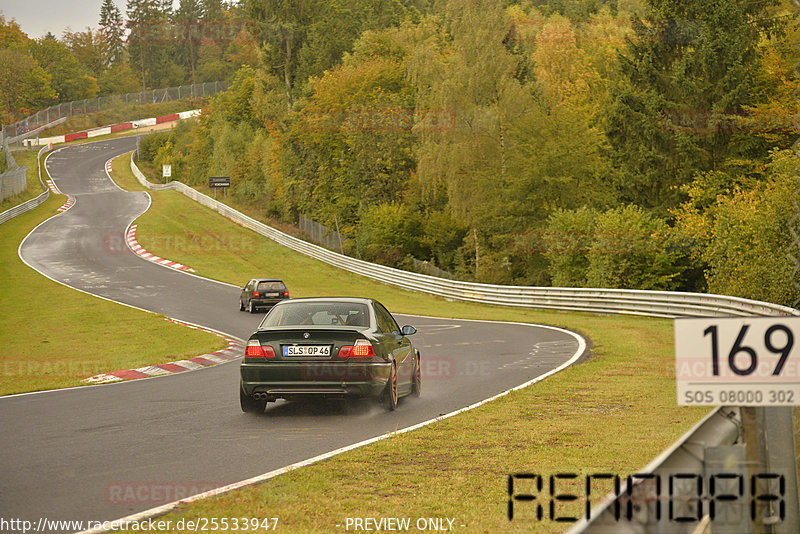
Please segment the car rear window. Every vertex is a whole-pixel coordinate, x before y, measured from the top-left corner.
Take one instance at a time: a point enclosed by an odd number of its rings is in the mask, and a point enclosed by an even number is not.
[[[282,282],[271,281],[269,282],[262,282],[258,283],[257,291],[263,292],[274,291],[285,291],[286,287]]]
[[[272,311],[267,315],[260,327],[297,326],[334,326],[369,327],[370,322],[368,305],[360,303],[336,302],[285,302],[274,307]]]

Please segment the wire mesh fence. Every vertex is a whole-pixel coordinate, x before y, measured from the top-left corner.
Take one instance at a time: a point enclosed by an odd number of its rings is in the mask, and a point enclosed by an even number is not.
[[[415,272],[426,274],[432,276],[450,279],[455,279],[455,276],[451,273],[442,269],[435,265],[427,261],[417,259],[412,257],[411,261]]]
[[[328,249],[344,253],[343,239],[341,234],[337,231],[312,219],[300,215],[298,227],[308,235],[311,241],[323,246]],[[410,261],[414,271],[420,273],[450,279],[455,279],[453,274],[444,270],[429,262],[410,257]]]
[[[27,167],[19,167],[8,148],[8,143],[4,140],[2,143],[3,158],[5,159],[5,171],[0,176],[0,202],[10,197],[17,195],[25,191],[27,184],[27,180],[26,175],[27,171]]]
[[[68,102],[49,107],[12,124],[2,126],[2,131],[5,137],[11,141],[34,131],[38,128],[58,120],[78,115],[105,111],[127,105],[140,105],[174,101],[186,98],[202,98],[226,90],[229,84],[224,81],[218,81],[180,86],[161,89],[155,89],[120,95],[112,95],[77,101]]]
[[[299,218],[299,228],[308,235],[312,241],[325,247],[332,250],[341,251],[343,247],[342,237],[340,233],[314,220],[301,215]]]

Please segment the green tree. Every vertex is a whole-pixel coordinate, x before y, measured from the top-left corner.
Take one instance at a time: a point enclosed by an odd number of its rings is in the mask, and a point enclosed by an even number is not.
[[[107,58],[107,51],[105,37],[101,31],[94,31],[89,27],[85,31],[79,32],[65,32],[61,40],[68,46],[70,52],[81,65],[87,73],[96,78],[100,76],[108,67]]]
[[[14,20],[8,21],[0,14],[0,111],[3,123],[9,123],[30,112],[32,108],[49,105],[56,97],[51,85],[51,77],[38,63],[32,56],[30,49],[33,43]]]
[[[6,20],[4,16],[0,13],[0,48],[6,48],[21,49],[26,48],[30,40],[26,34],[21,29],[19,25],[14,19],[10,20]]]
[[[415,129],[418,133],[417,156],[417,185],[425,191],[439,191],[442,185],[446,191],[447,207],[457,220],[470,227],[464,253],[472,256],[472,275],[479,279],[495,282],[509,281],[514,267],[510,262],[506,248],[510,234],[525,227],[524,217],[537,209],[518,197],[522,185],[520,173],[527,164],[519,159],[519,148],[525,137],[518,135],[541,109],[536,101],[536,88],[519,74],[524,71],[524,59],[510,51],[511,17],[495,2],[479,2],[452,0],[445,7],[445,16],[441,23],[431,21],[423,22],[424,34],[419,36],[410,61],[410,76],[415,82],[418,95],[417,108],[423,119]]]
[[[40,67],[34,58],[28,53],[12,48],[0,48],[0,103],[2,107],[4,123],[12,122],[36,108],[48,105],[55,100],[56,94],[52,87],[50,74]]]
[[[246,66],[238,70],[229,89],[215,98],[213,102],[217,118],[235,126],[241,122],[247,123],[254,127],[260,126],[252,100],[256,82],[256,74],[253,68]]]
[[[124,37],[125,25],[120,11],[113,0],[103,0],[100,12],[100,31],[104,39],[105,47],[103,60],[106,67],[112,67],[121,63],[124,56]]]
[[[226,79],[230,72],[230,67],[225,60],[221,47],[215,41],[207,40],[201,43],[199,50],[198,69],[197,74],[200,82],[210,82]]]
[[[531,84],[538,94],[524,114],[518,117],[511,132],[515,148],[510,157],[510,179],[502,205],[517,218],[514,226],[537,227],[556,209],[570,209],[585,206],[606,207],[613,199],[605,181],[608,171],[606,163],[600,155],[604,145],[603,133],[596,122],[605,89],[604,81],[593,67],[584,51],[578,47],[575,30],[567,19],[556,15],[542,22],[534,40],[535,48],[530,55],[534,80]]]
[[[772,151],[764,179],[749,183],[733,184],[722,177],[711,175],[699,176],[686,190],[690,199],[676,211],[675,232],[691,245],[695,260],[704,266],[709,292],[759,300],[796,307],[800,298],[800,280],[795,269],[798,250],[792,232],[798,233],[796,200],[800,194],[796,173],[798,158],[790,149]]]
[[[281,137],[282,172],[289,185],[285,191],[289,205],[326,224],[333,224],[335,217],[342,225],[355,225],[366,208],[375,204],[388,203],[401,197],[406,187],[413,164],[411,151],[413,119],[413,90],[406,81],[403,64],[393,58],[357,55],[346,59],[343,65],[334,69],[312,83],[313,94],[296,114],[286,134]]]
[[[335,66],[346,52],[350,52],[354,43],[365,30],[380,30],[420,13],[417,4],[424,5],[428,3],[424,0],[413,1],[383,0],[331,0],[244,0],[243,5],[248,18],[255,22],[257,38],[263,48],[265,64],[271,66],[273,74],[279,74],[284,83],[287,111],[291,111],[291,107],[298,95],[302,94],[311,78],[322,76],[325,71]]]
[[[144,91],[148,86],[160,85],[170,67],[170,56],[172,45],[170,34],[169,19],[171,11],[171,2],[167,0],[128,0],[127,4],[128,28],[130,32],[127,39],[127,48],[132,66],[140,73],[141,86]]]
[[[284,83],[287,111],[291,111],[292,104],[294,100],[294,89],[298,50],[305,41],[306,29],[312,22],[322,3],[318,0],[244,0],[243,4],[248,16],[257,26],[257,36],[265,51],[267,64],[272,65],[275,70],[281,72]]]
[[[180,0],[179,6],[172,17],[176,29],[177,49],[178,60],[189,71],[192,82],[196,81],[196,74],[202,35],[201,19],[203,15],[203,7],[200,0]]]
[[[772,147],[787,148],[797,140],[797,129],[794,124],[794,118],[800,114],[800,102],[795,96],[800,88],[800,81],[792,69],[800,60],[800,52],[792,44],[800,40],[800,29],[795,23],[787,28],[787,35],[783,38],[775,38],[763,41],[759,51],[763,68],[756,73],[756,104],[746,107],[746,113],[730,125],[734,128],[751,133],[760,138],[766,151]]]
[[[422,245],[420,238],[423,230],[423,222],[421,216],[402,204],[390,202],[367,207],[362,211],[357,241],[362,257],[367,260],[391,266],[401,266],[408,256],[417,257],[425,257],[429,254]]]
[[[33,42],[30,47],[33,56],[39,64],[47,71],[51,78],[52,87],[56,92],[58,100],[64,102],[93,98],[97,96],[99,89],[96,78],[89,75],[85,69],[70,51],[66,44],[58,41],[53,36],[46,36]]]
[[[202,14],[201,19],[205,22],[222,20],[225,12],[225,8],[222,0],[200,0],[200,5]]]
[[[116,94],[121,94],[137,92],[141,90],[141,81],[138,74],[131,67],[129,61],[126,60],[105,70],[98,78],[98,84],[101,96]]]
[[[587,255],[588,263],[586,284],[590,287],[655,290],[675,290],[681,271],[678,261],[680,253],[671,246],[671,232],[665,221],[636,206],[629,205],[610,210],[598,216],[593,229],[593,239]]]
[[[589,264],[589,253],[594,237],[594,230],[599,214],[596,210],[583,207],[576,210],[568,210],[560,209],[552,213],[548,219],[546,229],[541,240],[536,239],[537,233],[532,234],[529,240],[528,246],[536,250],[541,246],[549,263],[549,273],[554,287],[586,287]]]
[[[320,4],[321,12],[316,15],[306,30],[306,41],[298,53],[297,80],[303,85],[309,78],[321,76],[328,69],[340,62],[344,54],[352,51],[353,45],[365,31],[378,30],[399,24],[403,20],[409,15],[409,10],[398,1],[376,0],[330,0]]]
[[[619,60],[623,83],[613,89],[612,102],[606,114],[607,136],[612,147],[611,156],[615,167],[619,169],[615,183],[620,200],[662,209],[677,205],[677,186],[689,182],[696,171],[723,170],[728,160],[746,149],[747,141],[728,128],[728,116],[742,113],[745,107],[754,103],[755,80],[759,71],[758,45],[763,36],[775,30],[776,24],[770,13],[778,0],[701,0],[693,2],[674,0],[652,1],[644,21],[634,21],[634,32]]]

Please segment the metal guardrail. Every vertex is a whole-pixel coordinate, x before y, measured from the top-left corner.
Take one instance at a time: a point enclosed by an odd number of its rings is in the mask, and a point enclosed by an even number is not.
[[[735,445],[740,439],[741,410],[737,407],[724,406],[714,409],[683,436],[620,487],[620,498],[607,498],[591,510],[591,519],[581,518],[565,534],[609,534],[632,533],[687,534],[705,531],[697,529],[699,521],[672,521],[674,517],[693,517],[707,515],[708,502],[698,494],[698,477],[706,478],[713,476],[720,478],[734,474],[749,478],[741,468],[744,458],[744,445]],[[740,515],[748,516],[747,502],[743,498],[734,510]],[[719,518],[715,525],[719,532],[733,532],[723,527]],[[736,532],[745,533],[743,522],[736,521]],[[705,513],[699,513],[703,507],[705,503]],[[627,482],[633,482],[629,488]]]
[[[35,198],[18,205],[10,209],[0,213],[0,225],[19,215],[35,208],[42,204],[49,198],[50,190],[45,184],[42,178],[41,167],[41,157],[43,153],[49,149],[45,146],[40,149],[37,155],[37,160],[39,180],[40,184],[44,191],[44,192]]]
[[[797,491],[797,465],[794,459],[793,419],[791,407],[756,408],[721,406],[713,410],[683,436],[640,471],[620,480],[620,485],[599,503],[586,508],[586,514],[571,526],[565,534],[797,534],[800,530],[800,521]],[[753,441],[748,443],[747,434],[752,435]]]
[[[207,196],[180,182],[171,182],[163,185],[150,183],[135,164],[132,154],[131,167],[138,180],[146,187],[157,190],[174,189],[203,205],[212,209],[235,222],[302,254],[365,277],[409,290],[438,296],[448,299],[527,308],[597,313],[638,315],[665,318],[701,316],[751,316],[800,315],[800,311],[780,305],[727,296],[693,293],[593,288],[562,288],[507,286],[458,281],[405,271],[352,258],[296,238],[253,219]]]

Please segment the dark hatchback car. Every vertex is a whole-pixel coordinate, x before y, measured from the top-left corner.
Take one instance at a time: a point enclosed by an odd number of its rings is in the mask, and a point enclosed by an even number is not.
[[[259,308],[268,308],[281,301],[289,298],[289,292],[283,281],[279,279],[269,278],[251,279],[242,290],[240,297],[239,309],[242,311],[246,310],[254,314]]]
[[[399,397],[410,395],[420,396],[421,390],[420,354],[408,337],[417,331],[411,326],[400,327],[386,308],[375,300],[364,298],[309,298],[286,300],[276,304],[263,320],[257,331],[250,336],[241,366],[240,401],[243,412],[263,412],[268,402],[303,397],[331,398],[366,397],[379,399],[389,411],[396,409]]]

